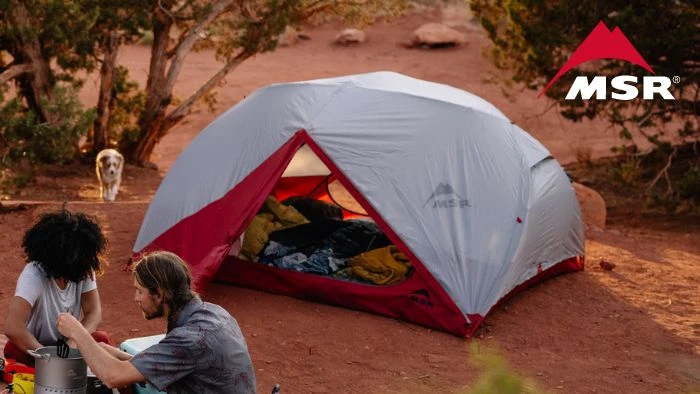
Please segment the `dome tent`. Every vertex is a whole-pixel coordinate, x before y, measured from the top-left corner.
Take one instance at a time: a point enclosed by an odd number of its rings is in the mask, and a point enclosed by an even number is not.
[[[460,335],[471,335],[491,308],[511,294],[551,275],[583,268],[584,243],[581,216],[575,193],[563,170],[544,147],[484,99],[458,89],[389,72],[376,73],[272,85],[258,90],[217,118],[195,138],[176,160],[151,202],[134,246],[135,254],[163,248],[179,255],[189,263],[199,289],[213,280],[370,311]],[[409,260],[414,269],[408,278],[392,286],[371,286],[241,260],[228,253],[269,195],[287,188],[298,193],[331,176],[339,181]],[[301,153],[313,152],[318,160],[299,160]],[[306,162],[312,163],[306,171],[289,170]]]

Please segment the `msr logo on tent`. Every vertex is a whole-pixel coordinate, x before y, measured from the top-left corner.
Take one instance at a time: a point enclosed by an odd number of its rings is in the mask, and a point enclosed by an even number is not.
[[[422,306],[430,308],[434,308],[434,304],[431,300],[430,295],[427,290],[423,289],[419,289],[409,294],[408,300],[412,303]]]
[[[441,182],[423,206],[425,207],[432,203],[432,208],[463,208],[471,206],[469,200],[459,195],[450,184],[444,183]]]
[[[604,22],[600,21],[563,66],[539,94],[538,98],[542,96],[564,73],[581,64],[589,61],[603,59],[617,59],[627,61],[639,66],[651,73],[656,74],[619,28],[615,27],[611,32]],[[588,100],[595,94],[596,99],[603,100],[608,98],[607,92],[608,82],[606,76],[594,76],[590,82],[586,76],[577,76],[567,95],[565,100],[574,100],[580,96],[583,100]],[[675,100],[669,89],[672,82],[667,76],[642,76],[643,100],[653,100],[657,94],[666,100]],[[632,100],[639,96],[637,85],[639,77],[630,75],[619,75],[611,79],[610,83],[612,90],[610,98],[617,100]],[[681,78],[674,76],[673,81],[678,82]]]

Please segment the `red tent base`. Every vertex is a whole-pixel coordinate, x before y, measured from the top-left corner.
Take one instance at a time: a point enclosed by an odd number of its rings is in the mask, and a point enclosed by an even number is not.
[[[218,281],[235,285],[308,300],[337,305],[387,316],[461,336],[471,336],[484,319],[482,315],[469,315],[470,325],[460,312],[456,311],[449,305],[444,305],[439,302],[439,298],[419,275],[414,274],[401,283],[387,286],[374,286],[317,275],[277,268],[228,256],[222,263],[214,279]],[[515,288],[498,303],[504,302],[518,292],[545,279],[563,273],[583,269],[583,257],[575,257],[563,261],[539,273],[534,277]]]
[[[395,285],[381,286],[369,285],[318,275],[277,268],[258,263],[246,261],[229,256],[223,262],[214,280],[236,285],[309,300],[338,305],[353,309],[366,311],[410,322],[431,328],[449,332],[459,335],[466,335],[468,325],[464,317],[450,305],[445,305],[439,302],[440,298],[415,271],[404,281]]]

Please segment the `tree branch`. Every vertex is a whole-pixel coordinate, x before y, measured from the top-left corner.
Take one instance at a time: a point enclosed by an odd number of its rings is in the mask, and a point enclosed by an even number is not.
[[[558,107],[558,101],[554,100],[551,100],[551,102],[544,110],[539,113],[532,115],[525,115],[522,117],[526,120],[530,120],[535,118],[539,118],[547,113],[553,108]]]
[[[210,12],[204,17],[184,35],[183,39],[179,42],[174,50],[174,55],[167,73],[165,92],[171,93],[176,79],[179,74],[183,62],[185,57],[191,49],[194,44],[200,39],[199,35],[203,29],[223,13],[235,0],[223,0],[215,3]]]
[[[173,12],[172,10],[173,17],[174,15],[176,19],[182,19],[182,17],[178,16],[185,8],[192,5],[192,2],[190,1],[183,1],[179,8],[176,8]]]
[[[641,123],[642,124],[651,117],[651,115],[656,113],[653,111],[648,111],[650,112],[641,119],[634,123],[637,130],[643,137],[647,139],[647,141],[652,142],[651,138],[648,134],[644,132],[643,127],[641,127]]]
[[[29,64],[16,64],[18,65],[13,65],[4,70],[0,75],[0,85],[1,85],[23,74],[32,72],[32,66]]]
[[[667,187],[666,198],[673,192],[673,190],[670,179],[668,175],[668,170],[672,164],[673,158],[677,152],[678,147],[675,147],[669,156],[666,164],[647,187],[645,190],[645,194],[648,194],[650,191],[656,184],[663,175],[667,182]]]
[[[234,58],[224,65],[224,67],[220,70],[196,91],[169,114],[166,117],[165,122],[168,128],[173,126],[178,123],[181,119],[188,115],[195,103],[203,96],[221,82],[228,73],[240,65],[240,64],[253,55],[253,53],[243,51]]]
[[[162,5],[161,0],[157,0],[157,4],[158,6],[161,10],[164,13],[170,18],[172,23],[174,23],[176,22],[175,18],[171,12]]]

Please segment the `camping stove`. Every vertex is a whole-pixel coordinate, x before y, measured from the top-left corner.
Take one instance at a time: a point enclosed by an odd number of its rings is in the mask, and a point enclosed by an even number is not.
[[[78,388],[61,388],[45,387],[35,383],[34,386],[34,394],[86,394],[87,386],[85,386]]]

